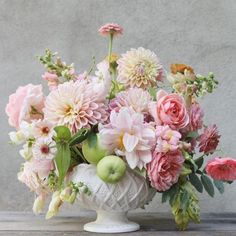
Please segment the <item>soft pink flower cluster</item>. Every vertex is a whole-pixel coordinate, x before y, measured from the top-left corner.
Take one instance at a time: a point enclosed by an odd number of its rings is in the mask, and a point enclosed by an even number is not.
[[[99,32],[102,36],[106,36],[110,34],[113,34],[115,36],[119,35],[123,33],[123,30],[118,24],[114,23],[108,23],[104,25],[98,30]]]

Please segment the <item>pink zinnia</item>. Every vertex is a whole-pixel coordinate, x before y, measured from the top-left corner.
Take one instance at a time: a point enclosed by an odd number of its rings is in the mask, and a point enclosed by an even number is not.
[[[123,28],[121,28],[118,24],[112,23],[108,23],[106,24],[101,27],[100,28],[98,31],[102,36],[106,36],[110,34],[113,34],[114,36],[121,35],[123,32]]]
[[[236,180],[236,160],[228,157],[224,157],[226,158],[214,158],[213,160],[209,161],[206,167],[206,171],[208,175],[212,177],[213,179],[223,181],[232,181]]]
[[[151,182],[151,185],[159,191],[164,191],[168,190],[171,186],[177,182],[181,172],[182,166],[184,162],[184,159],[180,151],[165,153],[165,154],[154,151],[152,160],[149,164],[148,162],[147,168],[148,176]]]
[[[209,154],[213,153],[216,149],[218,145],[220,137],[219,132],[218,134],[217,126],[215,125],[213,125],[206,128],[205,129],[203,134],[199,136],[199,144],[200,152],[204,152],[205,154]]]

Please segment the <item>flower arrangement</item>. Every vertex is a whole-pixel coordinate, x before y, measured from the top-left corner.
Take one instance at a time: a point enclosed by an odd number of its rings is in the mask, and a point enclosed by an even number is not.
[[[170,72],[166,72],[156,54],[144,48],[132,49],[119,56],[112,52],[113,40],[124,32],[118,24],[106,24],[99,29],[99,33],[103,36],[109,38],[108,54],[106,58],[88,71],[77,74],[73,64],[68,65],[47,48],[45,55],[39,57],[40,62],[45,66],[46,71],[42,78],[48,85],[50,91],[48,95],[44,95],[42,85],[29,84],[18,88],[14,94],[10,95],[6,110],[9,120],[9,124],[17,130],[9,133],[11,143],[24,145],[19,153],[25,160],[18,174],[18,179],[29,187],[37,196],[32,210],[37,214],[42,211],[47,197],[53,195],[45,218],[50,218],[58,213],[60,207],[64,202],[75,203],[77,195],[82,193],[92,195],[93,193],[84,182],[71,182],[70,175],[75,167],[82,163],[89,163],[96,166],[98,176],[106,183],[115,184],[121,180],[128,169],[142,175],[151,188],[155,189],[158,194],[162,194],[162,203],[169,201],[177,226],[182,230],[186,229],[189,221],[200,222],[199,216],[200,212],[199,202],[196,192],[202,193],[204,189],[213,198],[215,186],[221,194],[224,190],[224,183],[230,183],[236,179],[236,160],[228,157],[216,157],[208,161],[204,168],[203,165],[208,156],[216,151],[219,142],[220,136],[216,125],[206,125],[203,120],[204,113],[197,99],[213,91],[218,83],[212,72],[204,76],[195,73],[193,68],[184,64],[171,64]],[[169,86],[164,83],[165,78]]]

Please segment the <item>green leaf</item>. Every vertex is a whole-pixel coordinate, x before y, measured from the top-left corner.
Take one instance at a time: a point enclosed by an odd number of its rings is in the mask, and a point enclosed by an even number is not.
[[[195,163],[198,167],[199,170],[202,166],[204,161],[204,160],[203,156],[199,157],[199,158],[195,160]]]
[[[180,197],[180,203],[181,209],[185,212],[187,210],[189,203],[189,194],[187,190],[183,190],[185,191],[181,192]]]
[[[79,130],[74,136],[73,135],[69,142],[69,145],[72,146],[73,146],[82,142],[87,138],[90,131],[90,129],[82,128],[84,129]]]
[[[187,138],[192,138],[190,139],[197,138],[199,136],[198,132],[194,131],[191,132],[190,131],[186,137]]]
[[[148,90],[149,93],[154,100],[156,100],[156,97],[157,89],[153,88],[154,87],[149,87]]]
[[[193,173],[189,175],[189,177],[191,184],[195,187],[198,192],[202,193],[203,191],[203,187],[202,183],[196,174]]]
[[[67,141],[71,139],[71,133],[69,129],[70,128],[68,128],[65,126],[58,126],[53,129],[55,130],[57,134],[56,137],[56,141],[60,141],[65,140]]]
[[[213,182],[215,186],[221,194],[224,193],[224,185],[222,181],[214,180],[213,181]]]
[[[214,196],[214,188],[213,184],[211,180],[208,176],[203,174],[202,176],[201,174],[201,180],[204,187],[204,188],[208,194],[212,197]]]
[[[59,175],[58,181],[59,187],[62,187],[63,182],[70,165],[71,159],[71,155],[69,145],[68,143],[58,143],[57,146],[57,153],[55,157],[55,160],[57,167]]]
[[[170,189],[162,193],[162,203],[166,202],[168,200],[170,201],[170,205],[172,203],[178,190],[178,189],[177,185],[173,185]]]
[[[90,132],[88,135],[88,139],[87,137],[89,147],[91,148],[95,148],[97,144],[97,134],[93,132]]]

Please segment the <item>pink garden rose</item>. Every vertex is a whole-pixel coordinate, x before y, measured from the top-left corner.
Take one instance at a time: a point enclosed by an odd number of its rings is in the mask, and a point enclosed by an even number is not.
[[[42,78],[48,82],[48,86],[50,91],[54,90],[55,88],[56,90],[59,83],[59,79],[57,75],[53,73],[47,72],[45,72],[43,76],[42,74]]]
[[[157,102],[151,102],[149,105],[149,110],[158,125],[169,125],[170,128],[175,129],[181,129],[185,127],[189,124],[189,116],[186,108],[184,99],[180,96],[179,95],[174,93],[170,94],[166,93],[164,90],[161,90],[157,93],[156,98]]]
[[[236,180],[236,160],[228,157],[224,157],[226,158],[214,158],[213,160],[209,161],[206,167],[206,171],[208,175],[212,177],[213,179],[223,181],[232,181]]]
[[[54,165],[52,160],[44,159],[34,159],[33,161],[27,162],[24,163],[24,167],[23,171],[18,174],[18,179],[23,183],[38,195],[42,195],[46,194],[48,190],[47,187],[47,179],[50,172],[50,171],[54,169]]]
[[[177,182],[184,162],[184,159],[180,151],[165,153],[166,154],[160,153],[155,150],[153,153],[152,161],[147,165],[147,170],[148,176],[151,182],[151,185],[159,191],[164,191],[168,190],[171,186]]]
[[[198,103],[194,103],[190,108],[189,116],[190,118],[190,131],[195,131],[202,128],[203,124],[203,118],[204,114],[203,111]]]
[[[44,106],[44,97],[42,91],[42,86],[40,85],[36,85],[28,84],[27,86],[21,87],[18,88],[15,93],[9,96],[9,102],[7,105],[5,110],[9,118],[8,120],[10,125],[18,129],[20,124],[22,120],[29,122],[33,120],[34,119],[38,119],[42,118],[42,110]]]
[[[179,147],[179,141],[181,137],[181,134],[177,131],[170,129],[168,125],[164,126],[157,126],[156,129],[157,142],[156,147],[156,151],[165,153],[171,151],[176,151]]]
[[[110,34],[111,32],[114,36],[121,35],[123,33],[123,29],[117,24],[113,23],[108,23],[100,27],[99,31],[98,29],[99,33],[103,36],[106,36]]]
[[[204,152],[205,154],[209,154],[213,153],[216,149],[218,145],[220,137],[219,132],[218,134],[217,126],[215,125],[213,125],[206,128],[205,127],[204,133],[200,135],[198,141],[199,139],[199,147],[200,152]]]

